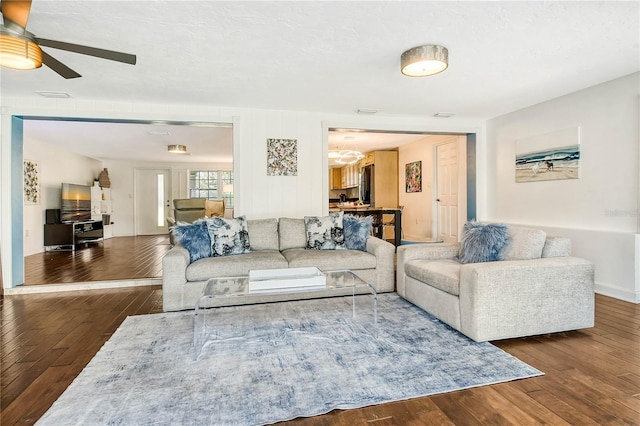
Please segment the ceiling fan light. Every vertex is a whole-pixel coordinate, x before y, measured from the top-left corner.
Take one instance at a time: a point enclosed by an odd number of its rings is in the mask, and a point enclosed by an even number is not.
[[[424,45],[415,47],[404,52],[401,56],[401,72],[405,75],[415,77],[419,77],[433,75],[444,71],[448,66],[448,48],[437,45]]]
[[[42,67],[42,53],[40,48],[35,42],[24,36],[0,33],[0,66],[22,70],[26,70],[38,68]]]
[[[185,145],[168,145],[168,151],[169,153],[178,154],[185,154],[187,153],[187,149]]]

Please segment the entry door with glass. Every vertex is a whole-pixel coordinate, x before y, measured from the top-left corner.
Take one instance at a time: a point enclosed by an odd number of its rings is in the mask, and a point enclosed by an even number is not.
[[[149,235],[166,234],[168,230],[166,219],[168,215],[169,203],[169,171],[162,169],[136,169],[135,174],[135,189],[134,193],[135,201],[135,235]]]

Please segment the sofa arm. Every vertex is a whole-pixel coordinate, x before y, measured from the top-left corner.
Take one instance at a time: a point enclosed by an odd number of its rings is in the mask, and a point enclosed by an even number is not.
[[[375,287],[377,292],[388,292],[393,291],[394,285],[394,262],[395,246],[392,244],[379,238],[372,236],[368,236],[366,244],[366,249],[368,253],[373,254],[376,258],[376,280]]]
[[[180,245],[175,245],[164,256],[162,262],[163,267],[162,272],[163,278],[162,282],[163,290],[163,311],[172,311],[182,309],[182,300],[183,288],[187,281],[186,276],[186,270],[190,262],[190,258],[188,250],[184,247]]]
[[[477,341],[483,341],[534,335],[592,327],[594,323],[594,265],[587,260],[574,257],[555,257],[529,260],[505,261],[469,264],[462,265],[460,271],[460,286],[459,290],[460,304],[461,332]]]
[[[407,261],[418,259],[434,260],[449,259],[455,258],[459,254],[460,243],[426,243],[422,244],[413,244],[397,247],[397,266],[396,281],[397,291],[401,296],[405,297],[405,265]]]

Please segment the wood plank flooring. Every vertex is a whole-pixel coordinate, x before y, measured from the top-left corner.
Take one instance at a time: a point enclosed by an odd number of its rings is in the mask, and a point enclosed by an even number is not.
[[[325,415],[299,419],[283,423],[290,426],[307,425],[529,425],[539,424],[560,425],[640,425],[640,306],[602,296],[596,296],[596,327],[585,330],[494,342],[499,347],[544,372],[545,376],[352,410],[335,410]],[[32,424],[48,409],[128,315],[140,315],[161,311],[161,288],[156,286],[134,288],[7,296],[0,299],[0,316],[2,321],[0,421],[2,425]]]
[[[34,285],[134,279],[153,278],[159,278],[162,274],[162,257],[171,248],[168,235],[161,235],[126,237],[115,237],[96,244],[92,244],[75,251],[51,251],[25,256],[25,285]]]

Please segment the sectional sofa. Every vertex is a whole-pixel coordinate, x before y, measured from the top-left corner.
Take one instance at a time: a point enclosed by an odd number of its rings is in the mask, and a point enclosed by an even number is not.
[[[304,219],[290,218],[271,219],[247,220],[248,238],[250,245],[250,252],[225,256],[207,257],[191,262],[189,251],[183,245],[177,244],[163,257],[163,311],[172,311],[193,309],[202,292],[207,279],[217,277],[246,276],[250,270],[315,266],[324,271],[348,269],[373,286],[377,292],[394,292],[394,266],[395,248],[392,244],[372,236],[366,237],[366,250],[339,249],[335,250],[316,250],[307,248],[307,235]],[[256,303],[267,301],[301,299],[327,296],[326,292],[306,292],[295,294],[252,297],[250,301]],[[222,305],[247,303],[246,298],[228,298],[222,300]]]

